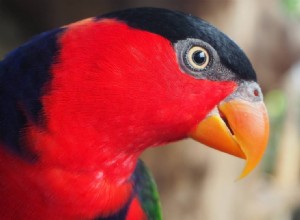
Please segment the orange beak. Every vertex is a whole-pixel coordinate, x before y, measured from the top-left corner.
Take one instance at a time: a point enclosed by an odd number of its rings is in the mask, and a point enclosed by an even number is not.
[[[241,178],[245,177],[248,174],[255,168],[261,159],[266,148],[269,135],[269,121],[265,105],[262,101],[256,102],[251,102],[240,99],[232,99],[222,103],[217,107],[202,121],[198,125],[194,127],[190,133],[190,136],[194,139],[213,148],[240,158],[246,159],[246,165],[240,177]]]

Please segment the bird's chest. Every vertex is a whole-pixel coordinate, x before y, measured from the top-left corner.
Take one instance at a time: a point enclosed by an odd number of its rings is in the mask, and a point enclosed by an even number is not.
[[[1,219],[90,219],[99,216],[107,216],[124,206],[130,197],[132,190],[132,186],[129,182],[127,183],[116,185],[103,177],[92,174],[87,175],[85,174],[65,172],[59,169],[27,166],[20,166],[16,164],[18,162],[5,161],[5,158],[0,158],[0,213]],[[7,166],[8,162],[11,166]]]

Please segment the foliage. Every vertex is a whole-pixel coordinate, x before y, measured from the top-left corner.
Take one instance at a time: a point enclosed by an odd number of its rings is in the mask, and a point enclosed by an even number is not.
[[[300,0],[282,0],[283,6],[286,12],[290,15],[294,17],[296,17],[300,19]]]

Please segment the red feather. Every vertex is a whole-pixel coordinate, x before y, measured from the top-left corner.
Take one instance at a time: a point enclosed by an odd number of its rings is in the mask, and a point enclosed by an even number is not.
[[[141,206],[140,202],[139,202],[138,198],[134,198],[130,205],[127,216],[126,215],[126,220],[147,220],[147,217]]]

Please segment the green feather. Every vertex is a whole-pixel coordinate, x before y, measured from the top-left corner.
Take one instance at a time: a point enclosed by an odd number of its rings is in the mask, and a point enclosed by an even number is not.
[[[143,209],[147,215],[148,216],[148,220],[162,220],[162,215],[160,202],[159,197],[159,195],[156,184],[150,172],[147,168],[143,162],[143,161],[139,160],[133,176],[135,185],[134,186],[137,193]]]

